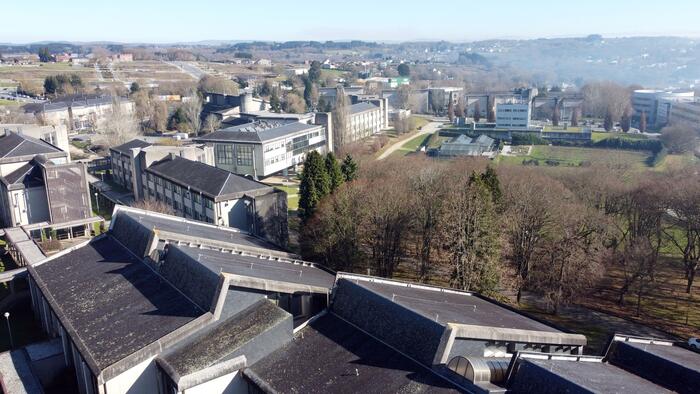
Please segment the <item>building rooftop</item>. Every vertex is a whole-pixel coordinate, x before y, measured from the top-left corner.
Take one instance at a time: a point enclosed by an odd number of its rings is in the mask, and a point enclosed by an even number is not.
[[[264,184],[207,164],[182,158],[178,156],[170,156],[152,164],[146,171],[163,177],[184,186],[192,189],[197,192],[201,192],[217,201],[221,201],[263,192],[271,192],[273,188]]]
[[[358,114],[363,112],[375,110],[377,110],[380,108],[378,106],[371,103],[365,102],[361,102],[363,103],[360,103],[349,106],[349,113],[352,115]]]
[[[256,351],[249,346],[254,343],[256,347],[266,347],[266,343],[260,343],[260,337],[270,330],[286,321],[287,325],[288,340],[292,330],[291,315],[274,305],[268,300],[262,299],[239,313],[228,318],[220,324],[213,325],[201,330],[182,344],[171,349],[159,357],[158,363],[176,382],[182,378],[225,361],[233,359],[244,354],[250,363],[254,357]]]
[[[527,317],[505,306],[472,293],[434,287],[353,275],[345,278],[348,280],[385,297],[393,302],[426,318],[441,324],[453,323],[526,330],[554,332],[562,332],[555,328]],[[341,279],[347,274],[340,274]]]
[[[259,121],[226,128],[205,135],[197,138],[196,141],[211,142],[264,142],[307,131],[323,127],[320,125],[311,125],[299,122],[291,122],[280,120],[273,120],[271,121]]]
[[[96,374],[115,363],[193,321],[206,313],[171,285],[163,280],[150,268],[109,234],[94,239],[87,244],[28,268],[32,277],[62,324],[76,343],[92,371]]]
[[[265,392],[326,393],[390,392],[395,393],[453,393],[461,392],[458,388],[426,368],[406,357],[331,313],[327,313],[296,333],[293,341],[243,371],[244,376],[255,385]]]
[[[305,289],[315,292],[330,292],[335,280],[335,275],[324,268],[311,263],[271,256],[222,252],[218,250],[180,246],[171,246],[179,249],[186,254],[203,265],[216,274],[223,273],[232,275],[245,281],[248,286],[262,290],[274,289],[281,292],[285,286],[297,289],[283,292],[293,293]]]
[[[537,392],[542,394],[551,393],[573,392],[604,393],[630,393],[641,394],[670,393],[671,391],[622,369],[601,361],[568,361],[525,359],[517,360],[517,367],[508,385],[510,390],[515,393]]]
[[[216,243],[221,246],[240,246],[255,249],[283,252],[280,248],[273,245],[262,239],[229,227],[217,226],[197,221],[189,220],[179,217],[119,206],[115,212],[112,221],[116,223],[124,218],[149,231],[157,230],[161,239],[169,238],[169,234],[175,235],[173,241],[182,241],[193,245]]]
[[[131,149],[138,148],[145,148],[150,146],[154,144],[152,144],[140,139],[133,139],[133,140],[112,148],[110,149],[120,153],[127,154],[131,154]]]
[[[0,159],[9,158],[38,155],[42,154],[63,153],[60,149],[42,140],[13,132],[10,131],[0,138]]]

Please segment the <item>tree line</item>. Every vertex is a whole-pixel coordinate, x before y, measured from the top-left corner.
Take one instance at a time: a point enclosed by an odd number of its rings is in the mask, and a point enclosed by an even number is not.
[[[322,263],[336,270],[410,279],[498,296],[511,291],[519,303],[525,290],[545,299],[553,312],[593,291],[608,270],[622,276],[621,285],[615,289],[620,305],[633,297],[639,314],[643,297],[657,286],[657,275],[665,254],[672,253],[682,262],[685,291],[691,292],[700,259],[700,176],[696,167],[662,175],[650,173],[637,174],[618,167],[593,167],[579,170],[501,167],[497,170],[480,161],[437,162],[414,158],[407,160],[361,162],[357,178],[332,187],[321,186],[327,193],[313,202],[313,210],[299,204],[304,211],[300,242],[304,258]],[[305,169],[302,180],[310,184],[311,180]],[[313,167],[325,167],[319,157]]]

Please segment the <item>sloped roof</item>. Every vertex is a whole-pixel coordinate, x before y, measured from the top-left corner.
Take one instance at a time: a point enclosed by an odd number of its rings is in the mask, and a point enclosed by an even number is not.
[[[61,153],[62,151],[58,148],[42,140],[12,132],[10,132],[3,137],[0,137],[0,158],[6,158],[55,153]]]
[[[376,392],[399,393],[456,393],[460,390],[428,369],[413,361],[331,313],[327,313],[296,333],[293,341],[243,371],[244,376],[255,385],[267,392],[322,393],[363,393]]]
[[[152,164],[146,171],[169,179],[182,185],[187,186],[196,191],[201,192],[218,201],[227,197],[237,198],[250,193],[265,191],[273,191],[273,188],[262,183],[254,181],[242,176],[197,161],[193,161],[176,156],[170,156]]]
[[[95,374],[124,358],[180,328],[205,313],[168,283],[159,278],[155,272],[108,234],[68,253],[29,268],[31,275],[63,325],[68,331]]]
[[[248,357],[254,356],[256,352],[252,349],[246,351],[246,345],[256,341],[262,334],[285,321],[288,323],[286,338],[280,338],[284,341],[291,339],[292,323],[291,315],[274,305],[268,300],[262,299],[239,313],[230,317],[218,325],[212,325],[196,334],[193,338],[176,347],[159,357],[158,362],[173,378],[183,377],[202,370],[216,364],[244,354]],[[256,347],[265,347],[266,343],[256,343]]]
[[[131,154],[131,149],[136,148],[143,148],[151,146],[152,144],[142,140],[138,139],[134,139],[130,141],[115,147],[112,147],[111,150],[126,154]]]

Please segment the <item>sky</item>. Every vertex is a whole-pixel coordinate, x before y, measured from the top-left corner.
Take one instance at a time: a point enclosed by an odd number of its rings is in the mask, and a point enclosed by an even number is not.
[[[0,5],[1,21],[0,42],[23,43],[42,41],[106,41],[148,43],[194,42],[210,40],[242,41],[255,40],[285,41],[294,40],[348,40],[353,39],[375,41],[446,40],[460,42],[496,38],[544,38],[582,36],[590,34],[601,34],[607,37],[651,35],[668,35],[700,37],[700,0],[586,0],[582,1],[508,0],[487,1],[457,0],[354,0],[350,1],[320,0],[246,0],[125,0],[111,1],[79,0],[40,0],[26,1],[9,0]]]

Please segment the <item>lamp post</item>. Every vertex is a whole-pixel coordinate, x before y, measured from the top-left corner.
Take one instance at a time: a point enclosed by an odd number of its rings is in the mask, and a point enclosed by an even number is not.
[[[10,313],[5,311],[4,316],[6,319],[8,330],[9,337],[10,341],[10,349],[12,349],[14,348],[12,332],[11,331],[10,320],[9,322]]]
[[[97,192],[96,192],[94,193],[97,209],[98,215],[100,211],[99,203],[98,194]]]

